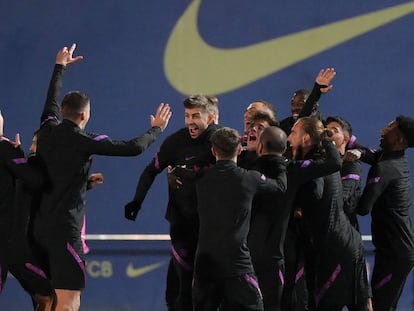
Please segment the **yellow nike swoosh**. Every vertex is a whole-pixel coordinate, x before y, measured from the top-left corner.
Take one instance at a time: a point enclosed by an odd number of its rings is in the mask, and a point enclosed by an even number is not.
[[[414,12],[414,1],[404,4],[328,24],[288,35],[241,48],[227,49],[216,48],[206,43],[200,35],[197,24],[198,11],[202,0],[194,0],[177,22],[168,40],[164,56],[164,68],[166,76],[172,86],[179,92],[184,94],[203,93],[216,95],[234,90],[285,68],[377,28],[404,16]],[[303,49],[303,42],[309,42],[305,49]]]
[[[137,268],[134,267],[133,263],[129,263],[126,270],[126,273],[128,277],[133,278],[139,277],[147,273],[157,269],[163,265],[164,265],[165,262],[158,262],[160,263],[156,263],[149,265],[143,267]]]

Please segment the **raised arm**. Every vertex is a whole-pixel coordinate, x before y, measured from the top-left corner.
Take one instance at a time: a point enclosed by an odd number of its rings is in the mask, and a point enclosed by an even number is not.
[[[50,82],[44,107],[42,112],[41,119],[41,125],[47,122],[59,122],[60,116],[60,105],[58,99],[63,83],[63,75],[67,66],[74,63],[84,58],[81,56],[72,57],[76,48],[76,44],[72,44],[70,48],[65,47],[58,51],[54,68]]]
[[[325,151],[325,157],[320,159],[305,160],[297,161],[291,161],[288,167],[288,172],[289,178],[294,178],[297,180],[297,184],[303,184],[313,179],[329,175],[335,172],[340,170],[342,166],[342,161],[339,153],[334,144],[331,140],[325,139],[321,141]]]
[[[343,161],[355,161],[360,160],[365,163],[371,165],[375,164],[380,156],[381,156],[381,150],[378,150],[370,149],[361,145],[359,145],[354,149],[347,149],[343,158]]]
[[[170,105],[161,103],[158,107],[155,116],[151,116],[151,127],[143,134],[129,140],[112,140],[106,135],[102,135],[94,134],[85,136],[83,143],[79,148],[83,148],[85,152],[92,154],[112,156],[135,156],[140,154],[146,150],[149,146],[155,142],[167,125],[171,116]]]
[[[314,86],[306,102],[299,115],[299,118],[311,115],[314,109],[315,105],[319,100],[322,94],[322,93],[326,93],[330,91],[333,87],[331,84],[332,80],[336,77],[336,72],[334,68],[328,68],[324,69],[321,69],[317,76],[315,80]]]

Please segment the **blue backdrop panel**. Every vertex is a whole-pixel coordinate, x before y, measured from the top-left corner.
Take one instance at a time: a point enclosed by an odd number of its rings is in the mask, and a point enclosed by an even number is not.
[[[167,199],[166,175],[158,176],[149,192],[136,222],[126,221],[123,216],[123,207],[133,196],[139,174],[150,161],[163,139],[184,125],[182,100],[191,90],[212,93],[220,99],[220,123],[242,130],[243,113],[248,104],[255,99],[265,99],[275,104],[279,118],[288,117],[290,98],[294,90],[313,85],[314,77],[321,68],[334,67],[337,71],[333,90],[322,98],[320,108],[324,116],[335,114],[343,115],[352,123],[355,133],[362,143],[376,148],[379,143],[379,131],[398,114],[414,115],[413,97],[414,1],[381,1],[369,0],[357,3],[343,0],[336,1],[334,7],[330,2],[290,1],[211,0],[95,1],[0,1],[0,107],[5,119],[5,135],[12,137],[20,131],[24,147],[28,148],[33,132],[37,127],[56,53],[63,46],[76,42],[78,46],[75,55],[84,55],[84,60],[68,68],[62,91],[82,90],[91,96],[92,114],[87,130],[105,134],[114,139],[127,139],[144,132],[149,126],[149,116],[160,102],[168,102],[172,106],[173,116],[170,125],[160,139],[140,156],[131,158],[115,158],[95,157],[91,171],[105,174],[105,183],[87,195],[87,233],[144,233],[168,234],[168,225],[164,218]],[[102,300],[110,307],[116,304],[125,310],[158,310],[163,304],[166,264],[138,278],[128,278],[124,272],[129,263],[150,265],[168,260],[168,245],[163,245],[161,254],[155,254],[149,243],[128,242],[127,248],[133,253],[119,253],[117,244],[96,244],[99,249],[89,254],[89,280],[82,301],[84,310],[100,310]],[[17,309],[21,291],[11,279],[0,299],[0,310]],[[410,277],[401,305],[412,304],[412,282]],[[360,218],[363,234],[370,234],[370,218]],[[189,8],[195,8],[193,22],[177,23],[189,15]],[[177,25],[184,27],[182,33],[172,40]],[[103,275],[108,268],[106,261],[111,263],[112,274],[108,278]],[[231,85],[225,89],[213,88],[215,79],[222,85]],[[414,165],[414,155],[411,149],[408,153],[411,170]],[[327,33],[314,32],[322,28],[327,29]],[[245,62],[233,63],[244,56]],[[253,75],[257,68],[263,71]],[[249,81],[240,84],[239,79]],[[231,68],[228,59],[233,59]]]

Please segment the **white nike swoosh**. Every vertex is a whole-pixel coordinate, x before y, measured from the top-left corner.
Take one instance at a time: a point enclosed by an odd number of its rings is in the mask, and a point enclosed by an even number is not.
[[[133,263],[129,263],[126,269],[126,273],[128,277],[133,278],[139,277],[147,273],[157,269],[166,263],[164,262],[158,262],[160,263],[156,263],[138,268],[135,268]]]
[[[173,87],[179,92],[186,94],[200,93],[217,95],[234,90],[280,70],[318,54],[347,41],[414,12],[414,1],[404,4],[347,19],[280,37],[241,48],[225,49],[216,48],[205,42],[199,33],[197,19],[199,7],[202,0],[194,0],[177,22],[168,40],[164,56],[164,70],[167,78]],[[303,42],[309,42],[304,50]],[[412,35],[411,31],[407,30],[407,35]]]

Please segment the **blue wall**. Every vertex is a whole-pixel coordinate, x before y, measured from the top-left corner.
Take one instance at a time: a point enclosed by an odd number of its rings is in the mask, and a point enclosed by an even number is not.
[[[337,71],[333,90],[321,100],[322,115],[341,114],[350,120],[360,141],[373,147],[378,147],[380,130],[399,113],[414,116],[413,58],[414,42],[414,2],[367,0],[359,3],[342,0],[332,2],[290,1],[211,0],[200,3],[188,0],[116,1],[37,1],[1,1],[0,6],[0,108],[5,119],[5,135],[11,136],[20,131],[24,146],[28,148],[33,132],[37,127],[56,53],[60,48],[73,42],[79,44],[76,53],[85,59],[67,70],[63,91],[82,90],[91,96],[92,114],[87,130],[108,135],[115,139],[127,139],[143,132],[149,127],[149,116],[160,102],[169,102],[173,110],[173,118],[162,138],[137,158],[113,158],[95,157],[92,171],[105,174],[105,183],[88,194],[87,215],[88,233],[151,233],[164,234],[169,232],[164,216],[167,199],[165,174],[158,177],[149,193],[136,222],[123,219],[123,205],[133,197],[138,176],[157,150],[161,140],[184,125],[182,100],[188,93],[197,92],[215,94],[220,98],[220,123],[242,130],[242,116],[249,102],[258,99],[268,100],[276,106],[280,118],[288,116],[290,96],[295,89],[313,86],[314,77],[321,68],[334,67]],[[89,261],[89,281],[83,297],[83,310],[111,309],[126,310],[162,310],[165,272],[168,259],[168,242],[93,242]],[[26,296],[11,278],[0,301],[0,310],[22,309],[19,301],[27,302]],[[123,269],[131,262],[139,266],[161,263],[158,268],[138,278],[127,278]],[[401,303],[407,310],[412,303],[412,284],[411,278]],[[361,219],[363,234],[370,234],[368,218]],[[411,169],[414,165],[414,156],[411,149],[408,153]],[[193,13],[195,20],[185,18]]]

